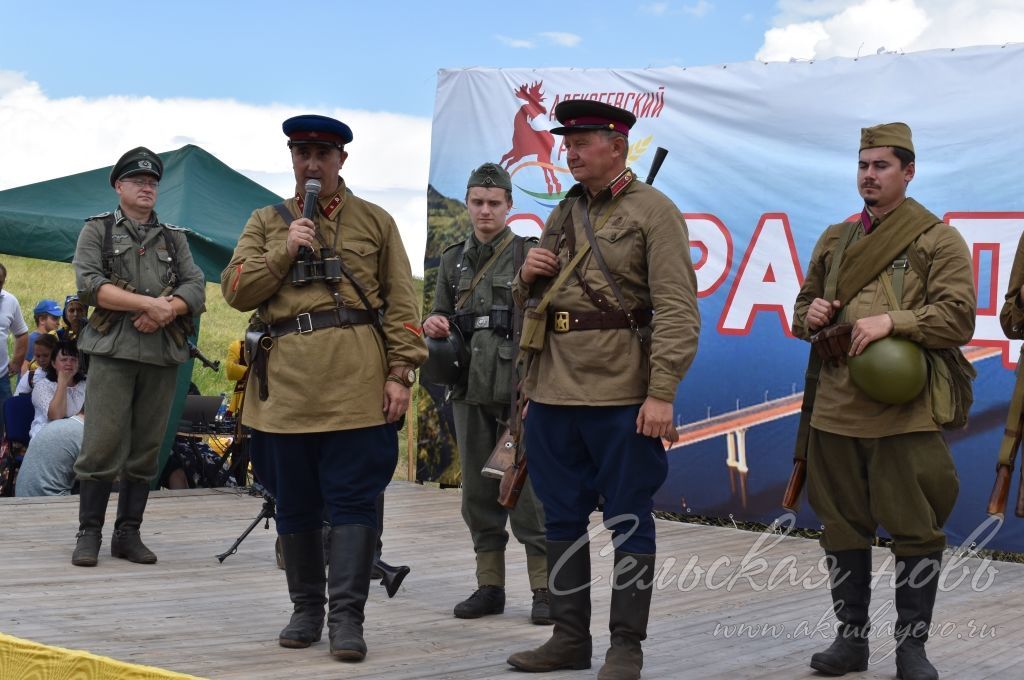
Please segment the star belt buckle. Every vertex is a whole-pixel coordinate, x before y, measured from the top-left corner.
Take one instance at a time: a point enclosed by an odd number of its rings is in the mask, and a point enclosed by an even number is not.
[[[554,317],[554,324],[553,329],[555,332],[562,333],[570,331],[569,324],[569,312],[563,312],[555,312]]]

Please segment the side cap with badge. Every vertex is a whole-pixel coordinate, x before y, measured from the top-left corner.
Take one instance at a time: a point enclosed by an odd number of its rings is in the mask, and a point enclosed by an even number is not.
[[[474,187],[495,188],[504,189],[508,191],[512,191],[511,179],[509,173],[499,165],[489,162],[483,164],[472,172],[467,182],[467,189]]]
[[[110,174],[110,184],[113,188],[116,182],[133,175],[142,174],[148,174],[154,176],[159,182],[163,172],[163,163],[157,154],[144,147],[138,147],[123,154],[113,167]]]

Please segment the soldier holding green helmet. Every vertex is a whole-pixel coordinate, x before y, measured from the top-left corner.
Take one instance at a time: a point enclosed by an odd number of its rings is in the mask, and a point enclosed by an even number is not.
[[[946,539],[942,527],[954,505],[959,485],[955,467],[933,411],[932,394],[926,384],[922,351],[960,347],[972,338],[977,304],[970,253],[959,233],[905,194],[916,170],[910,128],[899,122],[862,129],[857,186],[866,206],[858,219],[828,227],[817,243],[795,306],[793,334],[805,339],[835,336],[848,327],[848,357],[835,354],[821,366],[807,440],[807,480],[809,501],[825,527],[821,543],[832,563],[832,597],[840,627],[833,645],[812,657],[811,667],[833,676],[867,669],[872,544],[879,524],[893,537],[892,550],[897,560],[896,605],[896,662],[899,676],[907,680],[939,677],[924,652]],[[893,361],[893,370],[885,369],[885,360]],[[892,377],[896,368],[903,373],[898,380]]]

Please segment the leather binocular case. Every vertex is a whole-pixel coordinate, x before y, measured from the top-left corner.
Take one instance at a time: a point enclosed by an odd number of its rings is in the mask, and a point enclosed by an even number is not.
[[[534,297],[525,302],[523,324],[519,347],[523,351],[538,353],[544,349],[547,329],[547,317],[546,312],[536,309],[540,301]]]
[[[810,339],[813,349],[823,362],[833,366],[846,362],[851,345],[852,323],[839,323],[827,327],[812,335]]]

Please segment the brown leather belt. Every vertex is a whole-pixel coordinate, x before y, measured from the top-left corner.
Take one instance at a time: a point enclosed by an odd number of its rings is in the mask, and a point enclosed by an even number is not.
[[[303,334],[330,327],[347,327],[347,326],[373,323],[373,315],[365,309],[355,309],[343,308],[301,313],[292,319],[275,322],[267,325],[267,334],[274,338],[294,333]]]
[[[624,311],[565,312],[554,311],[548,318],[548,329],[556,333],[561,333],[584,330],[630,328],[628,317]],[[648,309],[640,309],[631,311],[638,328],[647,326],[651,322],[653,315],[652,311]]]

